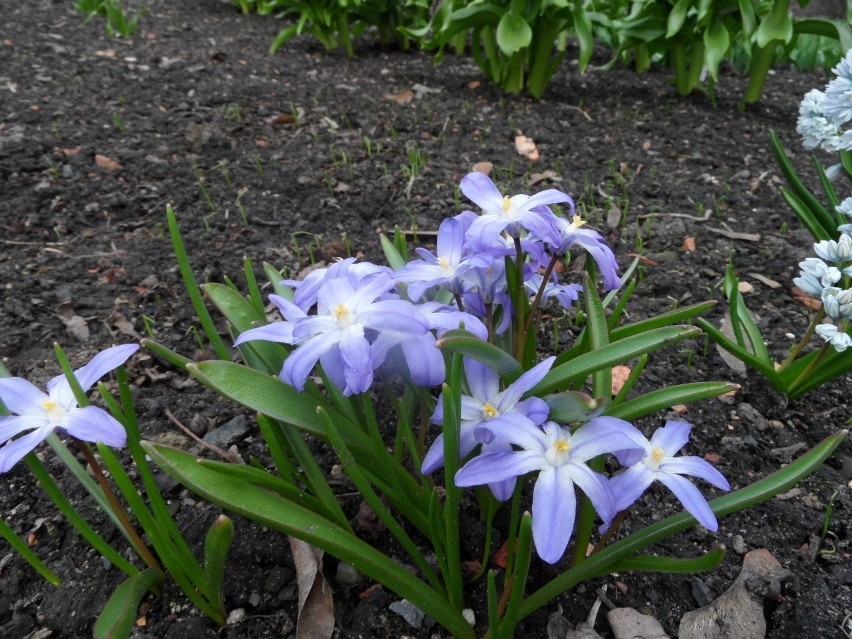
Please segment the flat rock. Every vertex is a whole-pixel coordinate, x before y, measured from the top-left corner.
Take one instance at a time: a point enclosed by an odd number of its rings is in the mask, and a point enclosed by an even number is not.
[[[767,549],[758,549],[747,553],[744,557],[742,570],[730,588],[711,604],[685,614],[680,623],[678,635],[681,639],[763,639],[766,634],[766,621],[764,615],[764,597],[776,597],[780,594],[781,582],[790,575],[790,571],[783,568]]]
[[[643,614],[632,608],[616,608],[607,612],[607,619],[616,639],[669,639],[669,635],[665,631],[656,618]]]

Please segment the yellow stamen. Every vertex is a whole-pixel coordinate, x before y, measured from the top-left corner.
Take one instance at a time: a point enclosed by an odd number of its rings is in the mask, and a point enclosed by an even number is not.
[[[66,412],[57,402],[50,398],[48,398],[40,402],[41,407],[46,411],[48,420],[54,424],[60,424],[66,413]]]
[[[485,419],[489,419],[495,417],[498,413],[497,409],[489,402],[488,402],[482,407],[481,411]]]
[[[571,447],[571,443],[563,439],[558,439],[554,444],[556,452],[561,454],[568,453]]]
[[[508,213],[511,207],[511,201],[509,197],[510,196],[504,196],[504,201],[503,199],[502,205],[503,213],[506,214]]]
[[[662,461],[665,456],[664,452],[661,448],[657,448],[652,450],[651,456],[654,463],[658,464]]]
[[[573,231],[577,230],[588,222],[582,219],[579,215],[574,215],[570,226],[570,230]]]

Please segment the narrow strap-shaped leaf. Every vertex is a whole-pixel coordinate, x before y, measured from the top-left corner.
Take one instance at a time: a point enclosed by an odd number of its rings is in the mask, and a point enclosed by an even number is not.
[[[444,596],[410,573],[401,569],[397,563],[351,533],[325,518],[273,493],[198,464],[194,456],[145,441],[144,446],[154,460],[163,470],[202,497],[220,506],[274,529],[301,539],[351,564],[371,578],[385,585],[429,615],[459,639],[475,639],[475,633],[459,611],[452,609]]]
[[[144,337],[140,342],[142,346],[146,348],[162,359],[163,359],[179,369],[184,369],[187,364],[194,363],[192,360],[164,346],[153,340]]]
[[[659,573],[682,573],[689,574],[711,570],[717,567],[724,560],[726,553],[724,545],[713,549],[698,558],[681,558],[662,556],[638,556],[628,557],[617,562],[607,573],[617,571],[643,571]]]
[[[262,413],[279,421],[290,424],[307,433],[324,438],[324,431],[316,414],[318,402],[306,393],[301,393],[278,378],[232,362],[210,360],[187,366],[188,371],[202,383],[227,398],[254,411]],[[337,422],[346,425],[344,436],[349,446],[362,451],[369,450],[371,445],[368,439],[357,426],[335,411],[326,408]]]
[[[0,517],[0,537],[6,540],[19,555],[28,563],[47,581],[55,586],[60,585],[60,580],[58,576],[49,569],[29,547],[25,541],[18,536],[2,517]]]
[[[282,283],[283,278],[279,270],[275,268],[272,264],[265,262],[263,264],[264,273],[272,286],[276,294],[290,301],[293,299],[293,292],[291,288]]]
[[[230,352],[219,335],[211,316],[204,303],[187,255],[180,232],[176,216],[171,206],[167,206],[167,223],[181,274],[193,307],[205,333],[211,345],[219,358],[225,360],[231,360]]]
[[[135,623],[140,602],[148,592],[159,588],[163,581],[164,573],[148,568],[126,580],[114,590],[107,603],[97,620],[93,629],[93,638],[98,639],[124,639],[130,635]]]
[[[647,393],[619,404],[608,407],[604,414],[629,421],[631,421],[678,404],[684,404],[721,395],[738,389],[739,385],[726,382],[698,382],[684,384],[658,389]]]
[[[736,344],[710,323],[702,318],[697,320],[702,330],[716,343],[736,357],[765,376],[773,385],[777,389],[785,393],[783,380],[775,370],[772,363],[760,359],[746,349]]]
[[[397,247],[389,240],[385,234],[380,234],[380,241],[383,252],[389,266],[395,271],[403,268],[406,264],[405,260],[397,249]]]
[[[498,347],[483,341],[471,333],[462,329],[455,329],[446,332],[437,342],[437,346],[444,351],[460,354],[477,360],[485,364],[497,372],[508,382],[513,381],[523,373],[521,366],[512,356]]]
[[[686,339],[695,337],[700,334],[699,328],[688,326],[671,326],[654,329],[611,343],[599,350],[583,354],[570,361],[553,368],[536,387],[530,391],[529,395],[544,395],[566,388],[572,383],[581,381],[594,372],[603,368],[612,366]]]
[[[224,618],[226,612],[224,604],[224,578],[226,558],[234,538],[234,528],[232,520],[224,515],[220,515],[209,528],[205,541],[205,558],[204,567],[207,590],[207,596],[211,604],[216,607]]]

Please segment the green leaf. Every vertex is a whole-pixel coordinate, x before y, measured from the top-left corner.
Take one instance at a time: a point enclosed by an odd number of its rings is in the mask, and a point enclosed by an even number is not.
[[[442,350],[453,353],[458,353],[484,363],[497,372],[505,379],[510,382],[524,373],[519,363],[510,355],[498,347],[483,341],[470,332],[460,329],[446,331],[437,342],[437,346]]]
[[[113,593],[98,618],[92,632],[94,639],[122,639],[129,636],[134,626],[139,605],[143,597],[150,591],[159,588],[163,581],[164,573],[148,568],[125,580]]]
[[[697,337],[700,333],[699,329],[691,326],[674,326],[655,329],[611,343],[599,350],[582,354],[571,360],[552,369],[538,385],[528,393],[540,396],[567,388],[571,384],[583,381],[587,376],[601,369],[612,366],[686,339]]]
[[[224,618],[226,611],[224,605],[224,585],[225,565],[228,552],[233,542],[234,536],[234,528],[232,520],[224,515],[220,515],[209,528],[205,541],[205,558],[204,569],[208,600],[216,607]]]
[[[685,404],[704,399],[715,397],[738,389],[739,385],[733,383],[715,382],[701,382],[681,384],[655,390],[624,402],[615,406],[609,407],[603,412],[607,415],[631,421],[678,404]]]
[[[755,34],[755,40],[758,47],[765,47],[774,41],[779,41],[787,44],[792,40],[793,34],[793,23],[791,17],[788,12],[788,2],[776,2],[773,6],[772,12],[762,20]]]
[[[670,38],[677,34],[681,29],[685,21],[687,13],[690,7],[690,0],[679,0],[672,9],[667,18],[667,24],[665,37]]]
[[[316,409],[321,405],[307,393],[301,393],[278,378],[232,362],[210,360],[187,366],[188,371],[203,384],[225,397],[245,407],[296,427],[303,431],[324,439],[326,434],[316,414]],[[348,445],[362,449],[369,447],[370,443],[357,426],[329,407],[323,406],[336,421],[347,426],[344,430]]]
[[[506,55],[511,55],[529,46],[532,40],[532,30],[522,15],[512,12],[508,12],[503,15],[498,24],[496,32],[497,43],[502,52]]]
[[[727,29],[721,21],[718,21],[703,33],[703,39],[705,46],[705,63],[711,77],[714,81],[718,81],[718,70],[720,62],[724,59],[730,46],[730,37]]]
[[[748,40],[755,29],[756,23],[753,0],[738,0],[742,33],[743,39]]]
[[[688,559],[662,556],[639,556],[629,557],[621,560],[606,572],[617,571],[643,571],[659,573],[672,573],[691,574],[711,570],[719,566],[726,556],[725,547],[718,547],[697,558]]]
[[[25,541],[19,537],[4,519],[0,516],[0,537],[6,540],[12,547],[17,552],[46,580],[54,586],[58,586],[61,583],[59,577],[49,569],[29,547]]]
[[[774,368],[774,363],[769,359],[763,360],[756,356],[745,348],[739,345],[731,340],[714,326],[702,318],[698,320],[700,327],[712,340],[736,357],[765,376],[773,385],[778,391],[786,392],[786,389],[781,379]]]
[[[393,243],[389,240],[385,234],[380,234],[380,241],[384,255],[389,266],[396,271],[404,267],[406,263],[404,259]]]
[[[294,502],[198,463],[195,457],[183,452],[144,441],[145,450],[163,470],[202,497],[215,504],[274,529],[303,540],[354,566],[369,577],[383,584],[431,616],[454,636],[463,639],[475,639],[474,631],[460,613],[448,606],[445,598],[409,572],[400,569],[399,564],[349,532]]]

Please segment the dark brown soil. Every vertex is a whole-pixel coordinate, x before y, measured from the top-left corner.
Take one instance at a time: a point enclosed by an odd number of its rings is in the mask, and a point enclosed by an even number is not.
[[[556,185],[575,196],[587,218],[607,235],[623,267],[641,253],[640,283],[630,313],[639,318],[686,303],[722,298],[720,283],[730,254],[741,277],[755,288],[746,295],[773,353],[780,356],[808,322],[808,311],[791,294],[791,281],[812,243],[779,195],[781,180],[769,149],[768,131],[775,129],[805,176],[813,177],[794,132],[798,101],[808,89],[824,85],[824,78],[780,69],[769,78],[763,102],[742,111],[736,106],[745,83],[725,70],[713,105],[705,94],[678,98],[661,69],[639,76],[624,68],[580,74],[567,62],[542,100],[505,96],[488,86],[471,60],[449,57],[437,67],[428,55],[386,50],[364,40],[351,60],[304,37],[290,42],[273,58],[266,51],[282,24],[272,19],[240,15],[226,1],[150,0],[138,34],[125,40],[108,39],[97,20],[85,24],[69,3],[36,0],[3,10],[0,50],[0,357],[10,373],[41,383],[58,372],[52,345],[58,340],[77,364],[111,343],[135,341],[149,331],[171,348],[196,357],[197,323],[180,281],[165,227],[165,205],[175,207],[199,280],[241,279],[243,257],[286,267],[294,275],[312,263],[354,253],[379,261],[378,232],[398,226],[434,232],[442,218],[458,211],[453,189],[475,162],[491,161],[494,179],[509,192],[532,192],[549,184],[528,185],[534,174],[552,170]],[[723,520],[718,535],[695,529],[653,551],[691,557],[721,540],[731,551],[720,568],[702,576],[621,574],[565,595],[525,622],[518,636],[544,637],[548,615],[558,611],[574,623],[585,618],[602,583],[616,605],[647,609],[674,635],[683,612],[699,607],[702,586],[714,597],[731,585],[745,550],[766,547],[792,573],[782,594],[765,608],[770,637],[842,637],[840,623],[852,610],[849,540],[852,451],[848,442],[799,491]],[[725,379],[743,384],[736,397],[694,404],[683,417],[696,424],[694,453],[719,455],[718,467],[737,488],[773,471],[785,461],[776,449],[803,443],[809,447],[846,424],[852,387],[848,375],[789,404],[753,375],[742,378],[724,363],[713,346],[697,340],[651,356],[644,389],[686,381]],[[8,546],[0,554],[0,637],[16,638],[47,628],[54,638],[88,637],[93,620],[122,576],[89,550],[60,516],[22,464],[0,483],[0,513],[64,581],[58,589],[45,584]],[[245,621],[219,629],[197,613],[173,584],[142,609],[135,637],[287,637],[294,631],[296,587],[289,550],[284,537],[241,520],[229,564],[227,606],[246,609]],[[166,409],[201,435],[243,414],[145,353],[130,364],[144,435],[180,441]],[[397,598],[387,590],[359,599],[369,582],[334,592],[339,637],[446,636],[440,628],[413,630],[386,606]],[[218,511],[177,487],[168,492],[187,537],[197,545]],[[648,521],[676,511],[670,495],[656,491],[646,499]],[[534,165],[515,153],[514,138],[519,132],[535,140],[542,157]],[[809,556],[806,544],[823,528],[829,498],[838,492],[822,551]],[[255,427],[234,443],[243,456],[262,453]],[[417,152],[426,164],[410,184],[405,169]],[[89,513],[106,535],[123,543],[97,513]],[[719,229],[760,237],[732,240]],[[722,303],[708,315],[717,324],[725,312]],[[413,91],[406,104],[387,98]],[[664,414],[639,426],[662,425]],[[772,289],[758,275],[781,284]],[[66,481],[48,455],[47,464]]]

